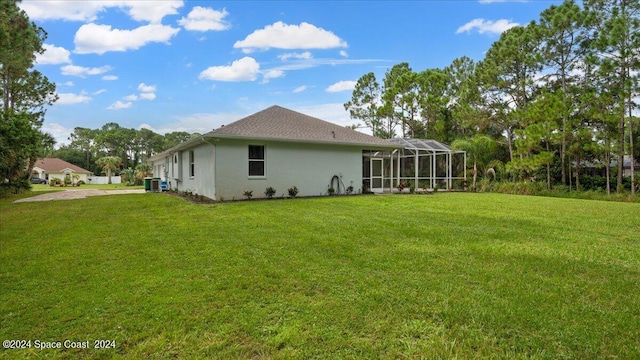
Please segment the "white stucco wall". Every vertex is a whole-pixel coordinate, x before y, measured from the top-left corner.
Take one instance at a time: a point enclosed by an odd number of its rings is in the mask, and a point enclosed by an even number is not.
[[[244,199],[244,191],[253,191],[253,198],[262,198],[267,187],[272,186],[276,191],[275,197],[288,196],[288,188],[295,186],[299,189],[298,196],[309,196],[326,195],[331,180],[334,175],[340,175],[342,180],[341,187],[344,192],[344,187],[353,186],[355,193],[361,191],[362,183],[362,148],[346,146],[238,140],[220,139],[216,144],[215,182],[217,191],[216,200]],[[248,177],[248,145],[265,145],[266,176],[262,178]]]
[[[33,173],[37,172],[40,178],[49,180],[53,178],[57,178],[63,181],[68,173],[70,176],[77,175],[80,177],[76,181],[83,181],[87,184],[92,183],[88,181],[89,175],[85,173],[79,173],[71,171],[63,172],[55,172],[49,173],[39,168],[34,168]]]
[[[174,177],[172,181],[172,187],[180,191],[188,191],[199,195],[203,195],[210,198],[215,198],[215,181],[214,172],[215,156],[216,148],[212,144],[203,143],[192,148],[178,153],[178,162],[174,169],[169,169],[169,175],[173,170]],[[194,176],[190,176],[190,166],[189,155],[190,151],[194,151],[194,160],[195,167]]]

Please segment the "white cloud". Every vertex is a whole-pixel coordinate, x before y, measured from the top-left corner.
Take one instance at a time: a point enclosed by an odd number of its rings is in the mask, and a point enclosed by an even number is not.
[[[343,103],[326,103],[328,104],[306,105],[302,105],[290,104],[285,106],[295,111],[324,120],[334,123],[341,126],[349,126],[358,122],[351,119],[349,113],[344,108]]]
[[[456,35],[465,32],[470,33],[468,32],[476,31],[481,34],[487,33],[494,34],[500,34],[505,31],[513,27],[519,26],[519,24],[505,19],[501,19],[496,21],[481,19],[483,18],[476,18],[467,23],[456,30]]]
[[[176,122],[174,123],[161,126],[153,126],[149,124],[144,124],[140,125],[140,128],[147,128],[159,134],[164,134],[177,131],[196,132],[203,134],[242,118],[256,111],[248,111],[245,113],[200,113],[188,114],[176,117]]]
[[[245,53],[249,53],[257,49],[263,50],[267,50],[271,48],[286,49],[325,49],[341,47],[348,47],[347,43],[331,32],[315,26],[309,23],[303,22],[299,25],[288,25],[282,22],[277,22],[255,31],[247,36],[244,40],[238,41],[234,44],[234,48],[241,48]]]
[[[91,23],[81,26],[76,33],[74,41],[76,46],[75,52],[81,54],[87,54],[92,53],[99,54],[103,54],[110,51],[121,51],[134,50],[152,42],[163,43],[168,44],[170,39],[178,33],[180,29],[169,26],[157,24],[152,24],[146,25],[130,30],[112,29],[111,25],[99,25]]]
[[[68,105],[91,102],[92,98],[83,93],[78,94],[70,93],[58,93],[59,99],[53,104],[58,105]]]
[[[145,21],[153,23],[159,23],[165,16],[177,14],[177,9],[183,6],[183,0],[144,1],[134,0],[96,1],[25,0],[18,5],[29,15],[31,20],[61,20],[90,22],[96,20],[99,13],[106,11],[110,8],[117,8],[124,9],[129,16],[134,20],[139,21]]]
[[[109,81],[113,81],[118,79],[118,76],[114,75],[106,75],[102,77],[102,80]]]
[[[72,81],[67,81],[67,82],[60,84],[62,85],[71,87],[75,85],[74,84]]]
[[[29,16],[31,20],[52,20],[57,19],[73,21],[91,21],[96,18],[96,14],[104,10],[106,2],[84,1],[50,1],[26,0],[18,4]]]
[[[286,53],[279,56],[278,56],[282,61],[286,61],[292,58],[295,59],[309,59],[313,58],[313,56],[310,52],[306,51],[307,52],[299,53]]]
[[[268,81],[272,79],[284,77],[285,75],[284,71],[276,69],[272,69],[265,72],[264,71],[262,83],[267,83]]]
[[[135,101],[139,100],[138,99],[138,96],[136,94],[133,94],[126,96],[122,99],[128,102]]]
[[[306,84],[298,87],[293,90],[293,93],[297,93],[304,92],[307,88]]]
[[[142,92],[155,92],[156,90],[156,86],[154,85],[147,85],[144,83],[142,83],[138,85],[138,90]]]
[[[64,127],[57,123],[49,123],[45,121],[41,129],[43,132],[48,133],[52,135],[56,141],[56,147],[70,143],[69,138],[74,129]]]
[[[98,95],[103,93],[107,91],[106,89],[101,89],[93,93],[93,95]]]
[[[62,75],[75,76],[83,78],[90,75],[98,75],[107,72],[111,70],[110,66],[95,67],[91,68],[74,65],[66,65],[61,68],[62,72]]]
[[[155,93],[145,92],[146,93],[141,93],[139,96],[140,99],[149,100],[154,100],[156,97]]]
[[[71,63],[70,56],[70,52],[62,47],[58,47],[54,45],[50,44],[42,44],[45,51],[43,54],[36,54],[36,63],[40,65],[51,64],[56,64]]]
[[[133,20],[140,21],[147,21],[151,23],[160,23],[165,16],[178,14],[178,9],[183,6],[183,1],[181,0],[144,1],[136,0],[131,0],[127,1],[122,1],[121,7],[129,8],[128,13]]]
[[[339,82],[334,84],[330,86],[325,90],[328,92],[337,92],[353,90],[355,87],[357,82],[355,81],[341,81]]]
[[[229,66],[211,66],[200,73],[199,79],[203,80],[224,81],[255,81],[260,71],[260,66],[256,61],[256,60],[250,57],[245,57],[235,61]]]
[[[312,58],[310,59],[303,59],[292,61],[286,62],[280,65],[273,68],[274,69],[286,71],[295,70],[301,70],[315,67],[328,65],[333,66],[341,65],[360,64],[366,64],[376,62],[386,62],[384,63],[391,62],[387,60],[375,59],[342,59],[320,58],[316,59]]]
[[[349,57],[348,53],[346,51],[342,50],[339,53],[341,56],[346,58]]]
[[[224,21],[224,19],[229,13],[224,9],[219,11],[209,8],[195,6],[189,13],[186,18],[184,17],[177,22],[188,31],[198,31],[202,32],[209,31],[219,31],[228,29],[230,26],[228,22]]]
[[[123,102],[118,100],[114,103],[108,106],[107,109],[110,110],[117,110],[130,108],[132,106],[132,102]]]

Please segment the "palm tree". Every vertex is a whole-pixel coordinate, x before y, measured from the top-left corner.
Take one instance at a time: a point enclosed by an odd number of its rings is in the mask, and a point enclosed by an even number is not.
[[[149,163],[145,162],[141,162],[135,167],[136,173],[138,178],[143,179],[146,177],[150,176],[152,173],[152,165]]]
[[[72,174],[74,175],[71,175],[72,182],[72,186],[79,186],[78,184],[79,178],[80,180],[80,175],[76,174]]]
[[[476,192],[477,175],[479,166],[482,167],[487,160],[492,155],[496,148],[497,142],[492,138],[483,134],[477,134],[467,139],[461,139],[455,140],[452,144],[452,149],[466,151],[468,160],[469,158],[473,164],[473,191]]]
[[[120,164],[122,160],[118,157],[112,156],[106,156],[96,160],[96,164],[101,167],[103,171],[107,174],[108,178],[108,184],[112,184],[111,178],[112,170],[116,170]]]

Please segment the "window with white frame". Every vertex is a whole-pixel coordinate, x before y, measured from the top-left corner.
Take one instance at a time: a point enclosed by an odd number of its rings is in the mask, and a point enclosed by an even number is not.
[[[194,151],[189,151],[189,175],[190,177],[194,177],[195,175],[195,168],[194,155]]]
[[[248,176],[264,177],[266,173],[265,170],[265,145],[249,145],[248,150]]]

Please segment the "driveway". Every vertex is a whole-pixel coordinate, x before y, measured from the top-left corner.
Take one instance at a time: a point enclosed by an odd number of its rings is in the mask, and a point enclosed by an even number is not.
[[[74,189],[70,190],[67,190],[44,194],[22,199],[14,201],[14,203],[29,202],[45,201],[64,200],[85,198],[91,196],[113,195],[126,194],[138,194],[145,193],[145,189],[119,190],[101,190],[91,189],[87,190]]]

